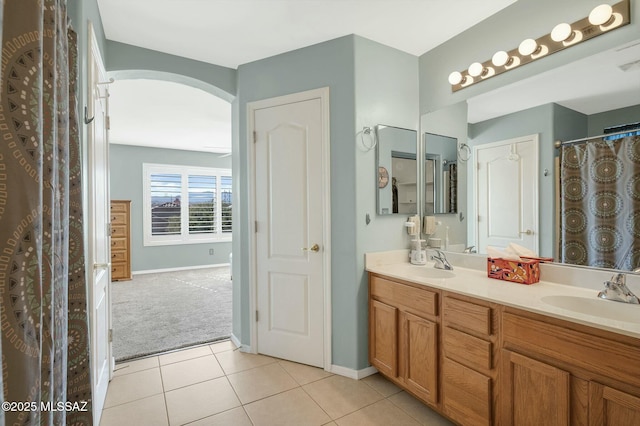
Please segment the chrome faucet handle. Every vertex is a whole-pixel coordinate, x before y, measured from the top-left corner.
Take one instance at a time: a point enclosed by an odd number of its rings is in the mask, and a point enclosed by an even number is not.
[[[619,273],[613,276],[612,275],[611,281],[619,285],[625,286],[626,284],[626,275],[622,273]]]

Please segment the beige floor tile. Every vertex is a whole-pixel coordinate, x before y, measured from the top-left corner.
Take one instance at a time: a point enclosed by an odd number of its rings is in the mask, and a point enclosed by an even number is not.
[[[337,422],[336,424],[333,420],[332,422],[327,423],[324,425],[322,426],[337,426]]]
[[[188,424],[188,426],[253,426],[243,407],[238,407],[204,419]]]
[[[217,353],[233,350],[237,349],[235,345],[229,340],[225,340],[227,341],[224,341],[212,344],[210,346],[211,349],[214,354]]]
[[[380,393],[385,397],[388,397],[397,393],[401,391],[401,389],[383,376],[379,374],[374,374],[363,379],[364,382]]]
[[[189,349],[173,352],[159,356],[159,361],[161,366],[183,361],[204,356],[207,356],[212,354],[210,347],[207,345],[203,345],[205,346],[201,346]]]
[[[327,372],[320,368],[310,366],[293,362],[282,360],[278,362],[296,381],[299,385],[303,385],[328,377],[332,375],[332,373]]]
[[[390,425],[399,426],[420,426],[420,424],[406,413],[387,400],[382,400],[359,410],[335,421],[340,426],[386,426]]]
[[[163,393],[162,382],[159,367],[116,377],[109,383],[105,404],[106,408],[148,397],[154,395]]]
[[[236,407],[240,406],[240,402],[228,381],[226,377],[219,378],[174,390],[165,393],[166,402],[170,425],[180,425],[202,419]]]
[[[127,361],[120,363],[116,364],[114,371],[114,376],[119,376],[136,372],[152,368],[156,368],[159,367],[159,361],[157,356],[146,358],[131,361]]]
[[[415,419],[422,425],[437,426],[454,426],[451,422],[437,413],[420,401],[409,394],[403,391],[388,398],[388,400]]]
[[[303,386],[303,388],[320,406],[323,410],[327,412],[332,419],[337,419],[382,399],[382,395],[363,382],[336,375]]]
[[[246,353],[236,350],[234,351],[227,351],[215,354],[221,366],[226,374],[231,374],[269,364],[277,362],[276,359],[266,356]]]
[[[218,363],[214,355],[210,355],[170,364],[161,367],[164,390],[167,391],[224,376],[224,372]]]
[[[291,376],[277,363],[273,363],[267,365],[247,370],[227,376],[242,403],[245,404],[292,389],[299,386]]]
[[[168,425],[167,412],[163,393],[145,398],[103,410],[100,426],[120,426],[124,425],[149,426],[163,426]]]
[[[328,416],[309,396],[302,388],[297,388],[292,390],[257,401],[247,405],[244,407],[255,426],[275,426],[286,425],[297,426],[299,425],[320,426],[331,420]]]

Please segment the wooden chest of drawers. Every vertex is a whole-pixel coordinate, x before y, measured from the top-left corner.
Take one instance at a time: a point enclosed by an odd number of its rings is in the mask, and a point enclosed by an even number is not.
[[[111,252],[110,256],[111,262],[111,272],[113,281],[128,280],[132,278],[131,271],[130,248],[130,200],[112,200],[110,208],[111,234]]]

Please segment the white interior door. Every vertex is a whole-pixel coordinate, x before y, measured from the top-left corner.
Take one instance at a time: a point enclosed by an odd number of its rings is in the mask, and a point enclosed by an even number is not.
[[[91,350],[94,420],[98,425],[106,395],[107,388],[112,372],[112,361],[109,331],[110,327],[110,301],[109,297],[110,271],[109,192],[109,155],[107,132],[108,108],[108,90],[106,84],[98,84],[106,80],[106,75],[91,25],[90,30],[88,69],[88,116],[94,118],[88,126],[88,170],[89,192],[88,200],[89,208],[89,270],[90,283],[89,287],[91,338]]]
[[[537,252],[539,243],[538,218],[538,135],[525,137],[477,146],[473,149],[476,162],[475,173],[476,177],[477,245],[480,252],[486,252],[486,246],[506,247],[509,243],[513,242]]]
[[[253,127],[255,139],[255,214],[256,224],[255,245],[257,300],[257,350],[261,353],[324,368],[324,327],[325,287],[324,264],[326,256],[325,241],[323,170],[324,116],[321,98],[297,101],[253,110]]]

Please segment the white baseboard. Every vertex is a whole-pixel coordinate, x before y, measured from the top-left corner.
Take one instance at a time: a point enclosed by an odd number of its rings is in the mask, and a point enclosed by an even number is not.
[[[375,367],[371,366],[365,368],[360,370],[355,370],[348,368],[336,365],[332,365],[330,372],[339,375],[357,380],[359,380],[371,375],[375,374],[379,371]]]
[[[170,272],[189,270],[202,269],[222,267],[227,267],[231,265],[228,263],[222,263],[220,264],[201,265],[195,266],[190,266],[170,268],[158,269],[151,270],[133,271],[132,272],[133,275],[139,275],[155,273]]]
[[[246,345],[243,345],[237,337],[232,333],[230,337],[231,340],[233,344],[237,347],[240,352],[253,353],[251,347]]]

